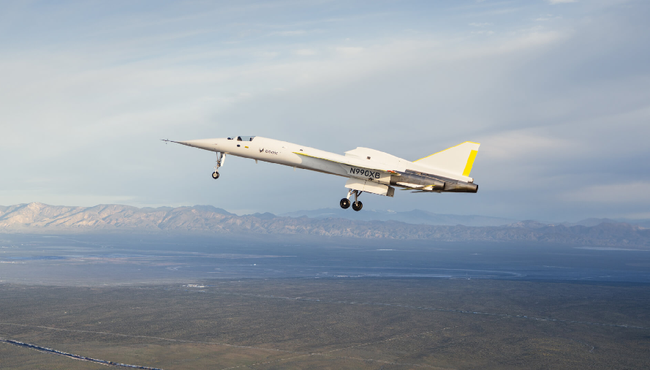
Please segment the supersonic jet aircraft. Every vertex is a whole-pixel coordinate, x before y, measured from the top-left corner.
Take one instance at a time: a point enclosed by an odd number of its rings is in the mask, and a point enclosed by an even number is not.
[[[341,155],[291,143],[257,136],[239,136],[235,137],[182,141],[162,140],[215,152],[217,159],[212,178],[219,179],[218,169],[224,164],[226,154],[294,167],[336,175],[349,178],[345,185],[349,190],[346,198],[341,199],[340,206],[345,209],[351,207],[356,211],[360,211],[364,205],[357,198],[364,192],[393,197],[395,186],[416,192],[457,192],[476,193],[479,187],[469,175],[480,144],[468,141],[412,162],[380,151],[361,147],[348,151]],[[354,194],[354,202],[349,201]]]

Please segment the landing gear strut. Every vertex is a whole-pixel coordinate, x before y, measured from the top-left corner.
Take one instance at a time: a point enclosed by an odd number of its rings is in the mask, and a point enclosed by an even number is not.
[[[225,161],[226,153],[222,152],[217,152],[216,154],[217,158],[215,168],[214,166],[214,171],[212,174],[212,178],[216,180],[217,179],[218,179],[220,175],[218,171],[218,169],[222,166]]]
[[[360,201],[358,199],[362,192],[355,190],[350,190],[346,198],[341,199],[340,204],[341,208],[346,209],[350,207],[351,204],[354,211],[359,211],[363,208],[363,203]],[[349,198],[353,195],[354,193],[354,202],[351,202]]]

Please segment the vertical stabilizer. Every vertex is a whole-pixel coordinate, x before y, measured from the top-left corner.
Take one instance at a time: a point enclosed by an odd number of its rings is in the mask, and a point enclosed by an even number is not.
[[[464,176],[469,176],[476,156],[480,145],[481,144],[467,141],[457,145],[414,161],[421,165],[437,169]]]

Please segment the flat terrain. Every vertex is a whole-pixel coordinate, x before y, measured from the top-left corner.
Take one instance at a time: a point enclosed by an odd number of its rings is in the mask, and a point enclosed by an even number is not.
[[[631,369],[650,368],[650,289],[644,284],[534,282],[501,280],[353,278],[289,278],[285,279],[210,280],[197,287],[182,284],[96,287],[55,287],[8,284],[0,285],[0,338],[16,340],[93,358],[164,369],[305,369],[309,368],[340,369]],[[0,342],[0,367],[15,369],[105,369],[104,366],[13,345]]]

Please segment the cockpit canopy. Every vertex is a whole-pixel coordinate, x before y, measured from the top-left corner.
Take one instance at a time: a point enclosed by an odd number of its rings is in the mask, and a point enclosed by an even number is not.
[[[256,137],[254,136],[238,136],[236,137],[230,137],[226,138],[229,140],[244,141],[254,141],[252,140]]]

